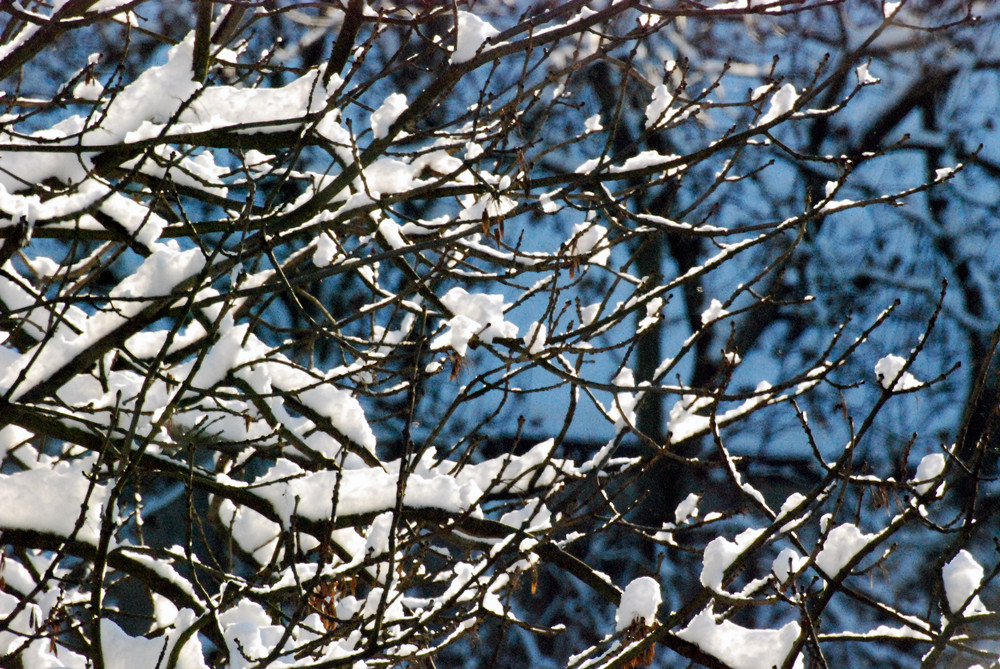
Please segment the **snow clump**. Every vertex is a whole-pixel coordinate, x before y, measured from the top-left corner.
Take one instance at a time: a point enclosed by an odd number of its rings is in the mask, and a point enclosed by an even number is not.
[[[965,606],[962,616],[990,613],[975,593],[980,589],[984,573],[984,569],[969,552],[963,549],[942,568],[942,577],[949,607],[952,613],[958,613]]]
[[[908,361],[902,357],[890,354],[880,359],[875,366],[874,370],[881,384],[886,390],[901,391],[912,389],[922,385],[913,375],[907,372],[900,373]]]
[[[389,128],[407,108],[407,99],[405,95],[400,93],[393,93],[387,97],[380,107],[371,115],[370,122],[371,128],[375,139],[381,139],[387,136]]]
[[[710,305],[701,315],[702,324],[704,325],[728,315],[728,311],[724,309],[722,304],[718,299],[712,298]]]
[[[717,621],[711,610],[705,609],[692,619],[686,628],[677,633],[678,637],[695,644],[704,651],[717,658],[733,669],[759,669],[763,667],[781,666],[791,650],[800,633],[799,624],[793,621],[778,629],[747,629],[728,620]],[[794,667],[802,667],[801,658],[797,658]]]
[[[497,35],[499,31],[490,24],[474,14],[463,11],[457,11],[458,19],[456,28],[457,36],[455,49],[451,56],[451,62],[455,64],[464,63],[472,59],[487,40]]]
[[[918,482],[913,486],[919,495],[924,495],[930,488],[933,484],[933,480],[940,476],[944,471],[946,463],[946,459],[944,455],[940,453],[934,453],[924,456],[921,460],[917,468],[913,481]]]
[[[655,621],[656,613],[662,601],[660,587],[657,581],[650,577],[639,577],[630,582],[623,593],[616,614],[616,631],[621,632],[627,628],[636,620],[641,618],[644,624],[649,628]]]
[[[723,537],[716,537],[704,549],[702,573],[700,579],[702,585],[716,592],[721,591],[725,570],[759,537],[763,530],[751,528],[741,532],[732,542]]]
[[[830,531],[823,544],[823,548],[816,557],[816,564],[823,572],[832,577],[836,576],[850,561],[874,539],[875,535],[862,533],[856,525],[848,523],[839,526]]]
[[[757,124],[757,127],[763,126],[792,110],[799,96],[794,86],[790,82],[781,87],[774,95],[771,99],[768,111],[761,117]]]
[[[456,287],[450,290],[441,298],[441,302],[455,315],[445,323],[449,330],[432,341],[432,350],[451,346],[459,355],[464,356],[470,340],[475,336],[485,343],[491,343],[496,336],[505,337],[516,337],[518,330],[517,326],[504,320],[504,310],[510,306],[503,303],[503,295],[471,294],[462,288]]]

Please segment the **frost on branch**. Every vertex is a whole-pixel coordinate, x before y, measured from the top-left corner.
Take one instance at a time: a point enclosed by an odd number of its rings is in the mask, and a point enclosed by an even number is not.
[[[989,535],[997,428],[990,362],[951,369],[960,346],[988,358],[997,273],[984,252],[995,240],[970,221],[995,219],[992,205],[962,193],[963,219],[954,221],[948,190],[991,179],[989,143],[956,124],[948,76],[910,93],[924,46],[944,72],[989,73],[997,58],[976,53],[977,26],[945,8],[891,20],[823,0],[813,3],[571,3],[201,2],[189,13],[161,0],[3,4],[0,113],[0,667],[622,666],[878,666],[907,640],[906,660],[962,665],[998,655],[987,624],[997,604]],[[957,286],[942,294],[929,274],[940,268]],[[879,359],[873,352],[894,346],[912,355]]]

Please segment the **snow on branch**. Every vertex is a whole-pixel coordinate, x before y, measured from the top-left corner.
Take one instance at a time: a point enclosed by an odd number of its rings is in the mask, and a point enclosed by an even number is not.
[[[3,4],[0,107],[0,666],[39,667],[603,666],[789,667],[854,660],[876,666],[902,637],[921,655],[962,666],[996,652],[990,630],[998,569],[986,539],[997,427],[990,338],[996,273],[980,250],[995,241],[969,221],[996,217],[963,190],[963,221],[953,221],[946,196],[967,178],[997,179],[987,156],[942,114],[893,53],[892,40],[936,35],[971,60],[979,34],[969,18],[906,7],[848,17],[836,3],[558,3],[513,9],[501,3],[198,3],[194,13],[159,0]],[[957,340],[985,359],[977,375],[952,366]],[[940,272],[958,284],[938,294],[925,288]],[[994,65],[956,59],[953,70],[974,73]],[[969,411],[955,411],[955,387],[968,387]],[[864,96],[892,97],[884,114]]]

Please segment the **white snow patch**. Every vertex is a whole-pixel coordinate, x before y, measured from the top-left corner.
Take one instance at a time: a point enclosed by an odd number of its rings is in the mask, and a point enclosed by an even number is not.
[[[677,633],[678,637],[695,644],[704,651],[717,658],[733,669],[760,669],[764,667],[781,666],[799,635],[800,629],[798,623],[793,621],[778,629],[766,629],[758,630],[745,628],[727,620],[717,622],[715,617],[709,609],[705,609],[695,617],[687,627]],[[797,658],[794,667],[801,667],[801,661]]]
[[[640,334],[660,321],[661,311],[664,305],[663,299],[659,297],[654,297],[646,303],[646,316],[638,323],[637,330]]]
[[[111,620],[101,619],[101,638],[105,667],[109,669],[132,669],[138,667],[154,667],[161,663],[161,658],[168,657],[179,636],[194,622],[195,616],[193,611],[186,609],[176,618],[173,629],[168,630],[165,636],[156,638],[134,637],[130,636]],[[207,669],[203,656],[203,650],[198,634],[189,636],[179,655],[177,665],[178,669]]]
[[[533,322],[529,327],[527,333],[524,338],[525,345],[528,349],[529,354],[535,355],[544,350],[547,336],[547,328],[543,323],[537,322]]]
[[[587,326],[594,322],[600,311],[601,303],[594,303],[580,309],[582,325]]]
[[[96,545],[99,540],[103,507],[111,489],[97,484],[92,487],[88,477],[94,464],[94,458],[87,457],[78,460],[58,462],[52,469],[40,468],[17,472],[8,475],[0,474],[0,528],[37,531],[68,538],[73,532],[78,519],[83,512],[84,518],[75,538],[80,541]]]
[[[312,261],[317,267],[325,267],[330,265],[340,254],[335,240],[329,232],[322,232],[316,239],[316,249],[313,256]]]
[[[219,507],[219,517],[225,527],[230,529],[232,537],[243,551],[251,555],[258,564],[266,565],[273,559],[282,555],[278,542],[281,536],[282,528],[255,511],[242,507],[237,507],[230,499],[223,499]],[[299,539],[305,539],[309,535],[301,534]]]
[[[772,572],[781,583],[786,582],[790,575],[799,572],[807,563],[809,559],[799,555],[798,552],[791,548],[783,548],[772,563]]]
[[[834,577],[862,550],[874,539],[876,535],[862,533],[856,525],[848,523],[839,526],[831,530],[824,541],[822,549],[816,557],[816,565],[829,576]]]
[[[55,336],[26,351],[0,374],[0,390],[12,390],[11,400],[16,400],[38,384],[43,382],[96,342],[128,323],[129,319],[142,311],[148,304],[146,299],[169,294],[174,287],[202,269],[206,260],[199,249],[181,252],[175,247],[161,245],[139,268],[109,292],[111,307],[104,309],[78,323],[79,333],[71,332],[68,328],[57,330]],[[17,378],[24,371],[23,379]]]
[[[495,337],[513,337],[517,335],[518,326],[504,320],[504,312],[510,305],[504,304],[502,295],[494,294],[471,294],[461,287],[454,287],[441,298],[442,303],[455,315],[445,323],[449,330],[434,339],[432,343],[432,350],[450,346],[460,355],[465,355],[469,341],[474,336],[487,343],[491,343]]]
[[[375,517],[367,533],[364,554],[371,557],[375,557],[389,552],[390,538],[392,526],[393,512],[386,511]]]
[[[699,512],[698,507],[701,497],[694,493],[690,493],[675,509],[675,524],[681,525],[691,518],[697,518]]]
[[[647,627],[651,626],[655,621],[657,611],[662,601],[660,586],[656,580],[650,577],[639,577],[630,582],[626,587],[622,595],[616,614],[616,632],[622,632],[636,620],[641,618]]]
[[[883,387],[888,390],[902,391],[918,387],[922,384],[911,374],[907,372],[900,374],[907,361],[902,357],[890,354],[880,359],[876,364],[874,369],[875,373]]]
[[[943,453],[933,453],[923,457],[918,465],[915,475],[911,482],[915,482],[914,487],[919,495],[924,495],[930,488],[933,484],[932,481],[943,473],[947,460]],[[939,489],[936,494],[940,494],[941,490]]]
[[[768,110],[760,119],[757,124],[757,127],[763,126],[771,122],[792,110],[799,96],[795,88],[791,83],[787,83],[778,90],[771,99]]]
[[[947,179],[953,175],[956,171],[956,167],[943,167],[935,170],[935,181],[938,182],[943,181]]]
[[[782,505],[777,515],[776,520],[782,520],[803,502],[807,498],[800,493],[795,492],[790,495]],[[805,520],[801,518],[785,524],[781,528],[783,532],[790,531],[796,525]]]
[[[704,326],[711,322],[719,319],[729,314],[729,312],[724,309],[722,303],[717,299],[713,298],[710,303],[710,305],[701,315],[701,321]]]
[[[958,552],[942,569],[942,576],[949,607],[952,613],[961,612],[965,616],[990,613],[975,593],[980,589],[984,575],[984,569],[970,553],[963,549]]]
[[[763,530],[750,528],[737,535],[734,540],[730,541],[723,537],[716,537],[704,548],[703,565],[700,580],[702,585],[715,591],[721,591],[723,578],[725,570],[759,537]]]
[[[0,463],[5,460],[9,451],[22,445],[32,439],[34,434],[18,426],[12,425],[8,425],[0,429]],[[0,348],[0,355],[6,349]],[[0,365],[4,361],[0,358]]]
[[[708,417],[695,413],[699,410],[710,405],[713,400],[709,397],[699,397],[695,395],[685,395],[678,399],[670,410],[667,429],[670,435],[672,443],[677,443],[708,429],[710,422]]]
[[[270,471],[256,480],[251,492],[269,502],[286,527],[293,513],[312,520],[323,520],[336,517],[383,511],[394,508],[398,474],[378,468],[351,469],[341,472],[329,471],[307,472],[291,461],[279,458]],[[468,511],[483,492],[474,481],[463,480],[438,472],[427,472],[421,475],[413,474],[408,479],[404,502],[409,508],[436,508],[456,512]],[[333,493],[337,488],[339,475],[344,478],[339,484],[339,494],[335,510]]]
[[[675,99],[664,84],[658,84],[653,92],[652,99],[645,111],[645,127],[648,129],[661,128],[674,121],[683,121],[698,109],[696,105],[691,105],[681,109],[670,109]]]
[[[566,252],[571,255],[578,256],[585,256],[590,254],[589,263],[605,266],[610,255],[610,250],[607,239],[609,230],[605,227],[591,222],[585,222],[574,226],[571,237],[566,247]]]
[[[375,139],[381,139],[387,136],[389,128],[407,108],[408,104],[406,96],[401,93],[392,93],[385,100],[379,108],[371,114],[370,125]]]
[[[646,150],[630,158],[620,165],[608,165],[604,163],[610,173],[616,174],[636,170],[641,170],[659,166],[679,160],[680,156],[673,154],[662,154],[654,150]],[[587,174],[592,172],[602,165],[603,161],[601,158],[592,158],[583,162],[575,169],[575,173],[582,174]],[[667,175],[675,174],[684,168],[684,164],[676,164],[663,172]]]
[[[390,248],[398,250],[404,248],[408,245],[401,235],[400,230],[400,226],[393,220],[389,218],[385,218],[378,224],[378,231],[382,234]]]
[[[481,145],[475,142],[469,142],[466,146],[465,156],[467,161],[472,161],[479,156],[484,154],[485,150]]]
[[[285,631],[284,627],[272,624],[271,618],[260,604],[245,598],[240,600],[238,605],[219,614],[218,618],[228,649],[231,662],[230,669],[247,669],[276,650],[282,640]],[[280,663],[287,666],[287,662]]]
[[[99,101],[104,92],[104,88],[98,79],[92,76],[86,76],[83,80],[74,87],[72,93],[73,97],[81,100],[94,101]]]
[[[463,208],[458,217],[459,220],[481,222],[485,216],[492,218],[501,218],[517,207],[517,202],[511,198],[503,195],[495,195],[491,193],[481,196],[469,195],[463,196],[461,200]]]
[[[551,527],[552,515],[550,510],[539,499],[532,499],[527,502],[524,507],[504,513],[500,519],[501,523],[508,526],[525,530],[527,532],[537,532]],[[526,550],[527,546],[522,542],[521,549]],[[532,545],[534,545],[533,540],[524,540]],[[510,535],[512,539],[515,535]]]
[[[542,193],[539,197],[539,203],[544,213],[549,213],[549,214],[558,212],[562,207],[558,204],[552,201],[550,193]]]
[[[855,72],[858,80],[858,84],[862,86],[870,85],[879,83],[880,79],[870,74],[869,69],[869,63],[863,63],[856,68]]]
[[[645,127],[650,130],[655,126],[663,123],[666,119],[661,120],[672,102],[673,98],[665,85],[661,84],[654,89],[652,96],[652,100],[645,110]]]
[[[232,86],[213,86],[204,88],[181,113],[179,119],[180,123],[171,130],[178,132],[192,132],[243,124],[255,124],[251,127],[240,132],[265,133],[276,132],[290,129],[299,123],[307,113],[320,111],[325,103],[327,94],[319,80],[319,71],[313,70],[281,88],[239,88]],[[146,134],[159,134],[159,127],[153,126],[145,130],[140,127],[131,140],[147,139]],[[332,77],[328,90],[336,90],[340,85],[339,77]],[[158,104],[165,96],[161,93],[149,96]],[[169,118],[160,116],[158,120],[165,123]],[[178,104],[189,97],[178,98]]]
[[[634,426],[636,421],[635,408],[639,398],[637,394],[629,392],[618,392],[615,396],[614,404],[608,413],[611,418],[615,420],[615,429],[620,430],[628,426]],[[626,367],[617,374],[613,381],[616,386],[623,388],[635,388],[635,382],[634,375],[631,369]]]
[[[466,62],[474,58],[476,54],[487,40],[497,35],[499,31],[490,24],[474,14],[458,10],[456,30],[457,34],[455,49],[451,56],[451,62],[457,64]]]

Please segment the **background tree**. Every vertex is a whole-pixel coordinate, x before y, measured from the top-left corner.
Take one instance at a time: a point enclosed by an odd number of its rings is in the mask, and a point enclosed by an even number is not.
[[[991,8],[963,2],[479,3],[79,2],[4,5],[0,147],[0,462],[0,656],[11,666],[615,666],[996,665],[995,554],[996,262],[996,18]]]

